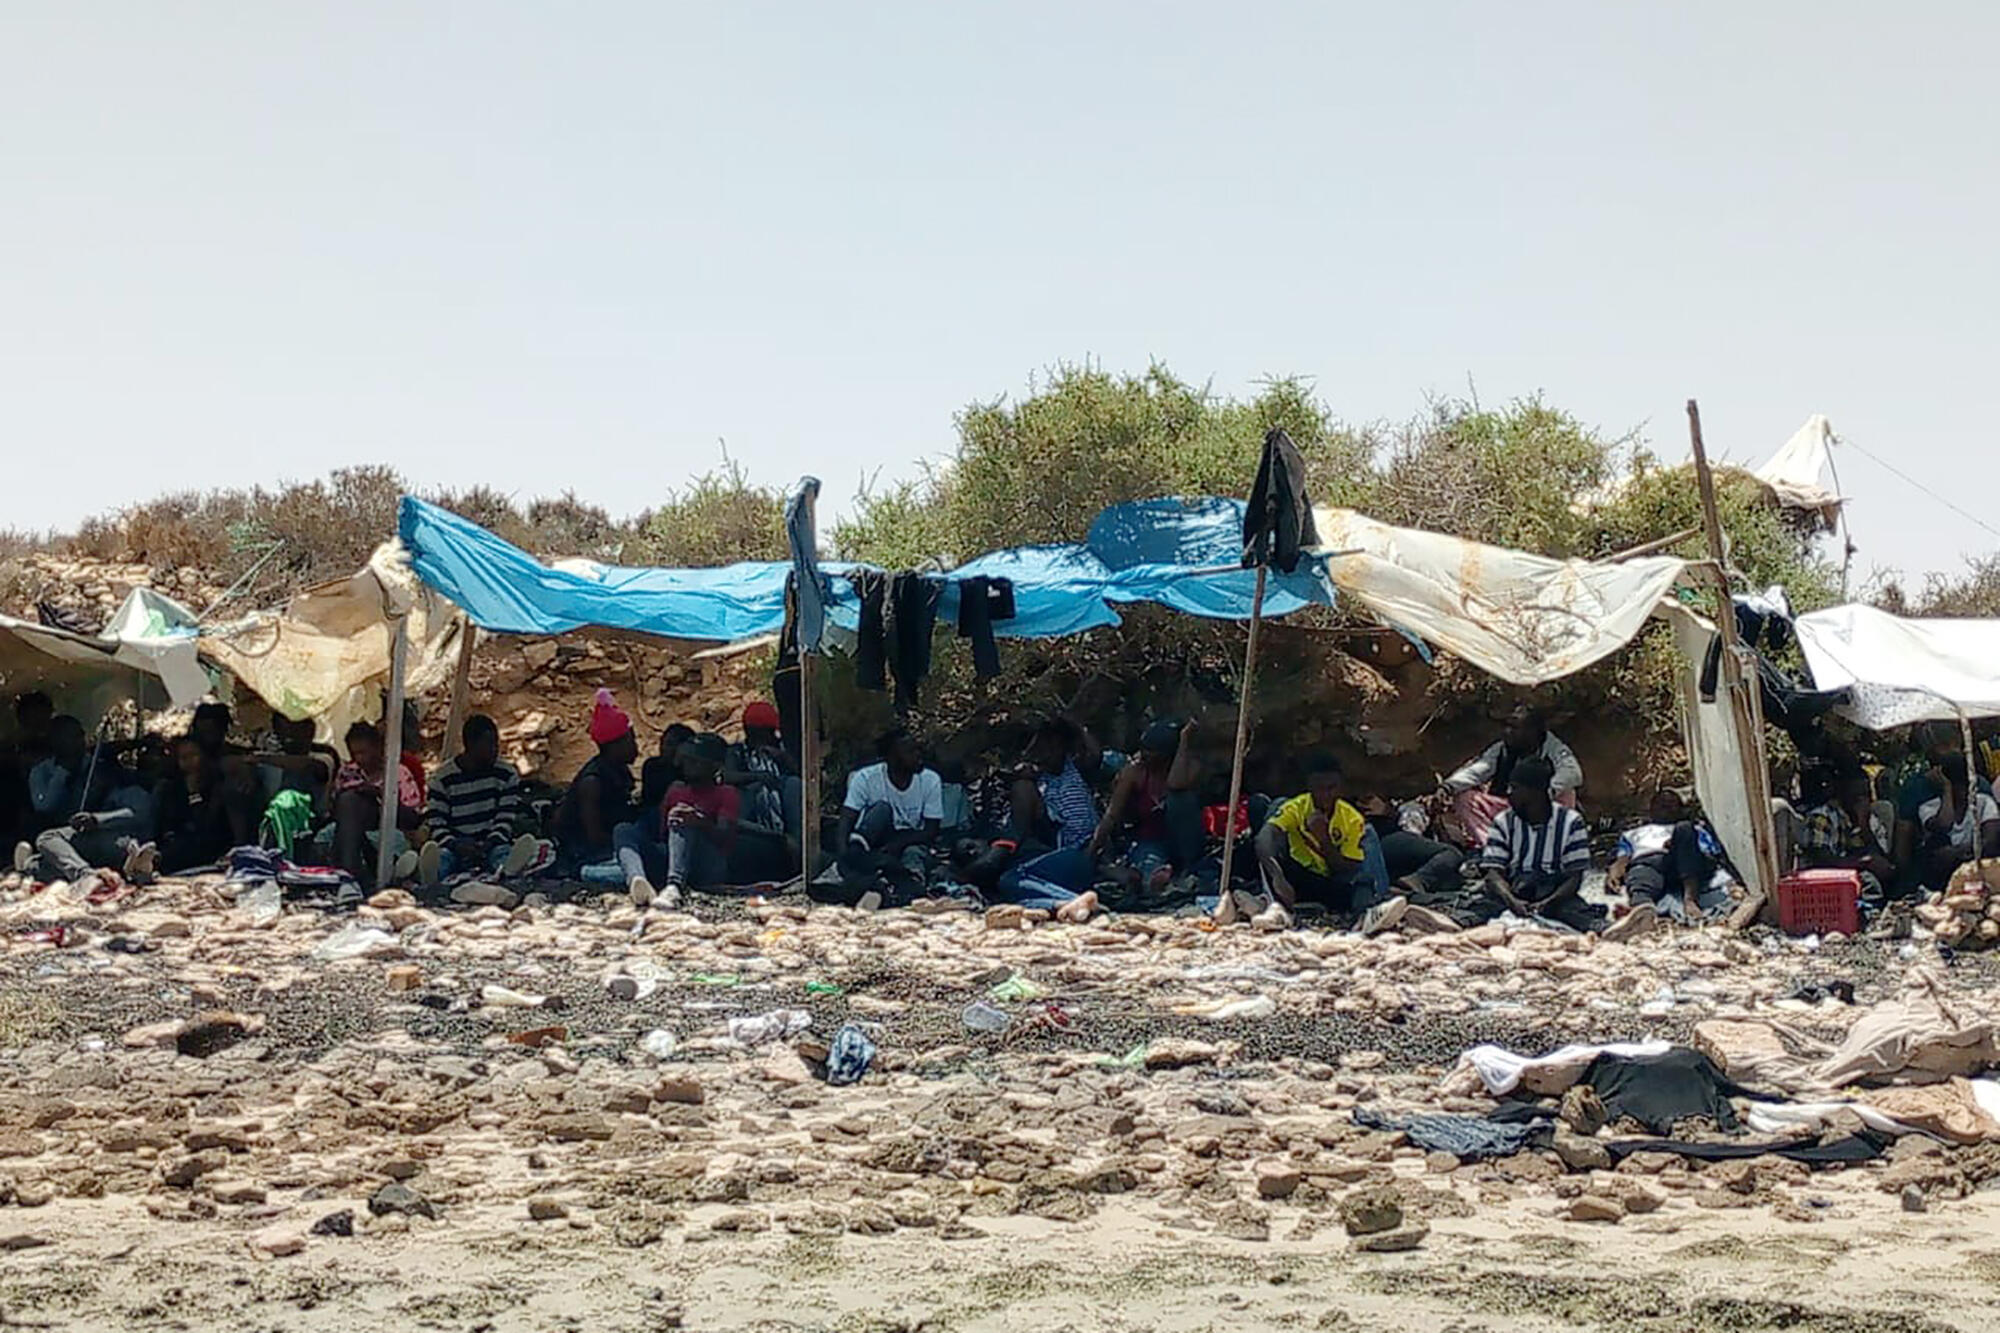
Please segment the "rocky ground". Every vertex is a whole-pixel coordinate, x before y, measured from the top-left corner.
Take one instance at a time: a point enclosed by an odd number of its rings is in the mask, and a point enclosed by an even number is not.
[[[1196,921],[1127,918],[1082,928],[700,899],[691,915],[639,916],[617,899],[428,911],[391,892],[355,914],[259,913],[224,884],[162,883],[97,905],[69,887],[0,890],[0,1327],[266,1329],[1057,1329],[1786,1329],[1830,1333],[2000,1328],[2000,1156],[1905,1139],[1886,1162],[1818,1174],[1769,1156],[1702,1170],[1643,1155],[1610,1172],[1586,1146],[1463,1165],[1354,1124],[1354,1108],[1482,1110],[1492,1103],[1443,1086],[1459,1051],[1482,1039],[1538,1051],[1570,1040],[1684,1036],[1700,1018],[1780,1004],[1803,981],[1853,980],[1860,1008],[1889,995],[1924,946],[1859,941],[1811,950],[1781,938],[1686,931],[1617,944],[1497,928],[1415,939],[1203,929]],[[817,1061],[846,1022],[864,1025],[880,1051],[860,1083],[832,1087]],[[780,1009],[806,1010],[810,1023],[787,1039],[732,1041],[729,1020]],[[1981,1004],[2000,989],[2000,969],[1970,957],[1940,971],[1951,989]],[[1838,1036],[1853,1010],[1788,1002],[1795,1026]],[[968,1031],[962,1011],[983,998],[1010,1015],[1003,1032]]]

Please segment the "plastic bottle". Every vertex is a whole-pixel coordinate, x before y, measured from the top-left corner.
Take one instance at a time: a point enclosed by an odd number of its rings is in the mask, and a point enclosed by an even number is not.
[[[1013,1023],[1012,1016],[1005,1011],[983,1000],[977,1000],[965,1007],[962,1013],[962,1022],[967,1029],[977,1032],[1002,1032]]]

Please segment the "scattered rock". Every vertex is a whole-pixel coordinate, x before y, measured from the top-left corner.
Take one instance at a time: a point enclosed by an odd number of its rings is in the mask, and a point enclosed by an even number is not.
[[[1902,1210],[1906,1213],[1923,1213],[1927,1211],[1927,1198],[1923,1190],[1919,1186],[1912,1184],[1904,1187],[1900,1197]]]
[[[580,1113],[569,1115],[552,1117],[543,1121],[541,1127],[543,1134],[550,1139],[559,1142],[588,1141],[605,1141],[611,1139],[615,1132],[613,1124],[602,1115],[591,1113]]]
[[[1428,1223],[1417,1221],[1390,1230],[1359,1235],[1353,1238],[1350,1244],[1351,1249],[1362,1252],[1387,1253],[1402,1252],[1418,1248],[1428,1236],[1430,1228]]]
[[[177,1032],[173,1042],[181,1055],[197,1058],[208,1058],[238,1043],[262,1028],[262,1019],[227,1011],[215,1010],[199,1014]]]
[[[1623,1219],[1627,1212],[1625,1204],[1616,1199],[1594,1194],[1585,1194],[1572,1201],[1568,1209],[1568,1217],[1573,1221],[1616,1223]]]
[[[1402,1225],[1404,1218],[1404,1209],[1401,1197],[1394,1189],[1386,1186],[1378,1186],[1357,1191],[1341,1199],[1339,1208],[1342,1224],[1350,1236],[1364,1236],[1390,1231]]]
[[[1258,1164],[1256,1171],[1257,1190],[1260,1196],[1267,1199],[1282,1199],[1290,1197],[1298,1188],[1302,1181],[1302,1175],[1299,1169],[1288,1161],[1266,1161]]]
[[[1609,1149],[1594,1139],[1582,1137],[1559,1130],[1553,1138],[1552,1149],[1570,1171],[1612,1170],[1613,1162]]]
[[[570,1210],[565,1204],[555,1199],[546,1197],[536,1197],[528,1199],[527,1208],[530,1219],[538,1222],[562,1220],[568,1218]]]
[[[385,978],[386,988],[393,993],[401,993],[419,989],[423,983],[422,969],[417,964],[395,964],[386,969]]]
[[[392,1182],[379,1188],[368,1200],[369,1212],[379,1218],[393,1215],[402,1216],[420,1216],[434,1221],[438,1216],[435,1205],[422,1194],[405,1184]]]
[[[719,1232],[750,1234],[768,1231],[771,1225],[769,1219],[762,1212],[748,1209],[738,1209],[722,1213],[711,1222],[710,1230]]]
[[[341,1237],[351,1237],[354,1233],[355,1215],[351,1209],[343,1209],[323,1216],[310,1227],[310,1233],[314,1235]]]
[[[295,1225],[279,1222],[256,1233],[250,1238],[249,1245],[252,1250],[273,1257],[282,1257],[298,1254],[306,1248],[307,1240],[306,1233]]]
[[[0,1233],[0,1252],[12,1252],[44,1247],[53,1243],[46,1237],[32,1232]]]
[[[652,1098],[655,1102],[695,1106],[701,1105],[705,1100],[705,1091],[700,1081],[691,1074],[664,1075],[653,1089]]]

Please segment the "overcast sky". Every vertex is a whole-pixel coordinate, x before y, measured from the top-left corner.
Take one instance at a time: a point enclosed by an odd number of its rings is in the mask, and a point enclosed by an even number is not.
[[[819,472],[837,508],[871,469],[895,478],[950,450],[953,413],[969,401],[1021,392],[1038,368],[1080,357],[1136,372],[1153,359],[1232,394],[1271,374],[1306,374],[1343,418],[1401,418],[1472,381],[1486,403],[1535,392],[1613,433],[1639,426],[1663,455],[1685,455],[1684,399],[1699,396],[1712,450],[1760,461],[1809,414],[1996,524],[1989,426],[2000,292],[1993,57],[2000,6],[1705,0],[1671,4],[966,3],[159,3],[107,0],[10,6],[0,72],[0,430],[8,463],[0,526],[54,527],[166,489],[304,478],[341,464],[389,461],[421,484],[485,482],[526,496],[566,489],[630,513],[731,451],[761,481]],[[1862,568],[1946,566],[2000,541],[1852,450],[1840,457]]]

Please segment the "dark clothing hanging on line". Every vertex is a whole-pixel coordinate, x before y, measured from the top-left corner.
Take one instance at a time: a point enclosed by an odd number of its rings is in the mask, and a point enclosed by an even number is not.
[[[1287,574],[1297,571],[1305,547],[1317,545],[1318,540],[1305,485],[1305,464],[1300,451],[1281,428],[1267,432],[1255,479],[1245,508],[1242,564],[1245,569],[1268,564]]]
[[[981,677],[991,677],[999,674],[1000,664],[992,623],[1015,618],[1014,593],[1010,579],[985,576],[974,576],[959,583],[958,637],[969,640],[976,674]]]
[[[939,581],[917,574],[905,573],[891,576],[889,592],[892,619],[893,647],[890,665],[896,680],[896,705],[900,712],[916,705],[919,687],[929,670],[937,609],[942,590]]]
[[[887,601],[890,576],[879,570],[859,570],[848,575],[860,598],[859,620],[855,653],[856,682],[862,689],[881,690],[887,688]]]
[[[779,716],[781,745],[796,763],[801,758],[803,729],[802,673],[799,660],[799,617],[796,599],[796,574],[788,582],[785,603],[785,620],[781,631],[772,680],[772,697]]]

